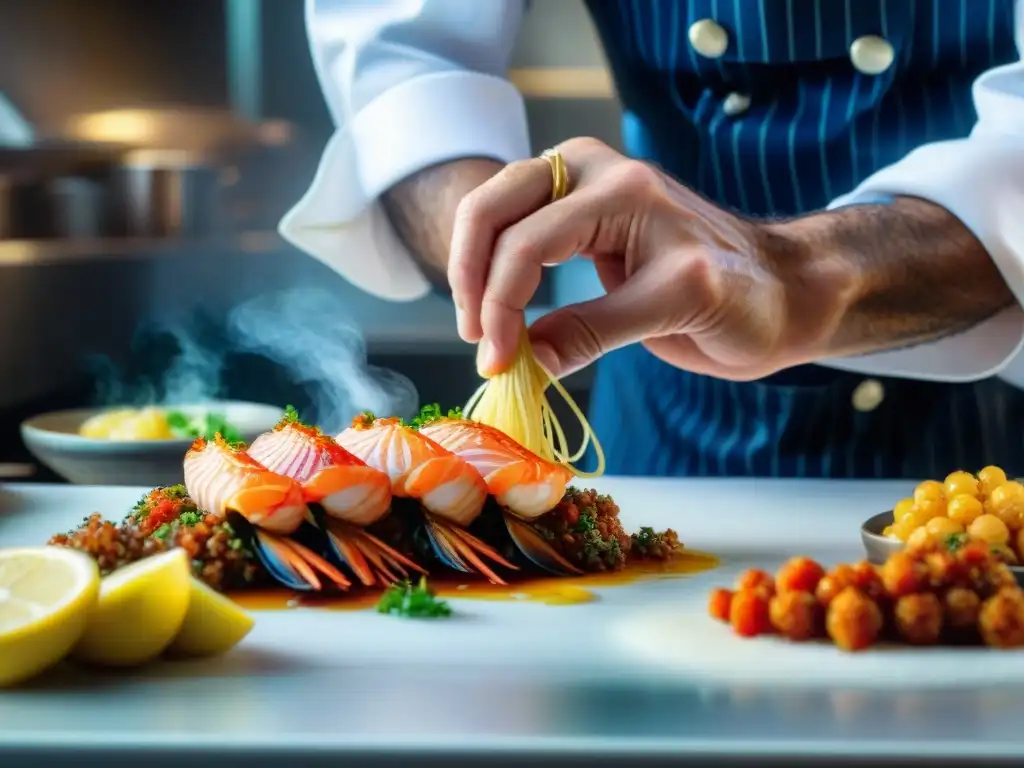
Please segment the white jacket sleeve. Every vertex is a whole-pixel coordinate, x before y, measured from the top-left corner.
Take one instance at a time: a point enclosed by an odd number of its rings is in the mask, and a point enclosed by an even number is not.
[[[430,286],[393,230],[378,201],[380,194],[407,176],[435,164],[466,157],[483,157],[509,162],[529,156],[530,149],[523,98],[504,77],[523,12],[522,0],[306,0],[306,24],[315,68],[336,128],[325,150],[310,190],[282,221],[279,231],[286,240],[332,267],[360,289],[379,297],[397,301],[414,300],[427,294]]]
[[[969,381],[999,375],[1019,385],[1024,384],[1024,355],[1019,354],[1024,346],[1024,287],[1024,62],[1017,62],[985,72],[973,84],[973,99],[979,119],[968,138],[925,145],[908,154],[902,161],[876,172],[851,193],[831,203],[831,209],[884,195],[907,195],[926,199],[941,205],[963,222],[986,248],[1019,303],[962,334],[912,348],[824,362],[828,366],[865,373],[947,381]],[[1016,0],[1015,20],[1018,51],[1024,50],[1024,0]]]

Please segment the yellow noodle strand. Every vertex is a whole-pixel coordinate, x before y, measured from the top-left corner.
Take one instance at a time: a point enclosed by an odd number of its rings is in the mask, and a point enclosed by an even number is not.
[[[467,418],[495,427],[541,457],[565,465],[578,477],[596,477],[604,474],[605,460],[603,449],[582,411],[560,382],[535,359],[525,327],[513,363],[508,369],[484,382],[470,398],[463,410]],[[570,452],[564,430],[546,395],[549,386],[554,388],[571,410],[583,430],[583,442],[576,451]],[[597,454],[598,466],[594,472],[585,472],[573,464],[580,460],[591,442]]]

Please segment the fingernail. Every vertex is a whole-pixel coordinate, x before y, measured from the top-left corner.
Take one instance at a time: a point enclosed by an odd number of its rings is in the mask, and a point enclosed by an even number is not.
[[[490,341],[485,339],[480,344],[478,348],[477,361],[477,367],[478,375],[484,378],[491,378],[497,371],[497,356],[495,347]]]
[[[465,325],[466,315],[464,310],[460,307],[456,305],[455,310],[455,314],[458,332],[460,336],[464,341],[468,341]]]

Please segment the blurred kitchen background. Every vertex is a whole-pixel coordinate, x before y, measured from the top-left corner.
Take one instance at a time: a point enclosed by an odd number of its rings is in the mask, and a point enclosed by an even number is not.
[[[385,303],[360,293],[322,264],[286,245],[275,232],[279,218],[305,192],[331,128],[307,49],[302,0],[0,0],[0,478],[54,480],[46,470],[34,466],[17,435],[21,419],[42,411],[90,404],[107,395],[115,368],[130,381],[157,379],[182,342],[158,329],[183,327],[223,355],[221,396],[280,404],[308,405],[303,384],[289,367],[250,348],[234,348],[223,327],[233,307],[282,288],[325,288],[337,301],[308,322],[323,325],[354,323],[362,330],[371,364],[399,372],[414,382],[421,403],[461,404],[477,385],[473,349],[457,339],[449,300],[436,295],[408,305]],[[572,135],[593,135],[619,145],[619,109],[589,17],[579,0],[544,0],[531,4],[509,74],[526,95],[536,152]],[[587,264],[571,264],[551,272],[532,312],[536,314],[597,290]],[[590,378],[586,371],[567,381],[581,406],[586,404]]]

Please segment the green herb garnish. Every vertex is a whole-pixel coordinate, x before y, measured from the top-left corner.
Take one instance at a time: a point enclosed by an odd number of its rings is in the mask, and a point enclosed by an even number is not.
[[[412,428],[418,429],[431,423],[443,419],[460,419],[464,417],[460,408],[449,409],[445,414],[437,403],[423,405],[418,416],[413,419],[409,424]]]
[[[179,411],[170,411],[165,414],[167,422],[173,433],[179,437],[188,438],[204,438],[208,440],[214,439],[217,434],[221,435],[226,442],[233,445],[242,442],[242,435],[234,426],[230,424],[222,414],[216,413],[206,413],[199,416],[191,417]]]
[[[584,533],[590,531],[595,530],[597,526],[597,516],[595,511],[589,506],[579,510],[579,516],[577,521],[573,526],[573,530],[580,533]]]
[[[377,612],[384,614],[395,615],[407,618],[446,618],[452,615],[451,609],[447,602],[438,599],[428,587],[425,577],[422,577],[417,585],[413,585],[408,581],[402,581],[392,585],[385,591],[377,605]]]
[[[150,498],[152,491],[143,495],[133,506],[126,519],[133,519],[140,521],[148,515],[150,510]]]
[[[188,492],[186,488],[183,484],[176,484],[176,485],[164,487],[158,490],[168,499],[181,500],[188,497]]]
[[[164,540],[172,533],[172,528],[170,524],[164,523],[151,533],[151,538],[154,538]]]
[[[652,527],[646,526],[642,526],[636,533],[632,534],[633,543],[642,547],[647,548],[662,541],[663,536],[655,531]]]
[[[196,511],[183,511],[178,519],[181,524],[187,527],[193,527],[203,521],[203,515]]]
[[[353,419],[352,426],[358,428],[362,427],[366,428],[371,427],[376,420],[376,417],[374,413],[370,411],[364,411],[358,415]]]
[[[970,536],[964,533],[955,533],[947,536],[944,541],[945,545],[950,552],[955,552],[970,542]]]

